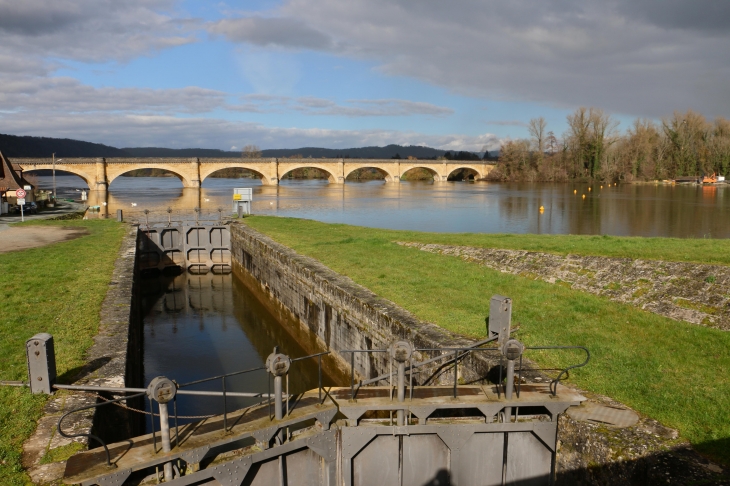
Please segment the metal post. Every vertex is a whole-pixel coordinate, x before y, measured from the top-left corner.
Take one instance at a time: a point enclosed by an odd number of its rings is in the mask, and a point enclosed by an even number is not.
[[[243,218],[243,208],[241,204],[239,203],[238,202],[237,207],[238,219]]]
[[[351,354],[351,383],[351,401],[354,401],[354,355],[354,351],[352,351]]]
[[[280,421],[283,417],[282,389],[282,376],[274,376],[274,384],[275,406],[275,419]]]
[[[118,209],[117,212],[117,222],[123,222],[123,211],[122,209]]]
[[[454,354],[454,375],[453,394],[453,398],[457,397],[458,372],[458,349]]]
[[[222,379],[223,404],[223,416],[224,432],[228,432],[227,423],[227,401],[226,392],[225,375]]]
[[[56,199],[56,187],[55,168],[55,164],[56,160],[55,157],[55,153],[53,153],[53,202],[55,207]]]
[[[398,362],[397,375],[397,400],[401,403],[405,401],[405,362]],[[405,418],[404,409],[399,409],[397,412],[397,425],[402,427],[405,423]]]
[[[507,373],[505,391],[505,400],[511,400],[513,392],[514,384],[514,376],[515,364],[514,360],[507,360]],[[505,407],[505,419],[508,423],[512,421],[512,407]]]
[[[318,383],[319,399],[319,403],[322,404],[322,356],[321,353],[318,357]]]
[[[169,417],[167,403],[159,403],[160,419],[161,431],[162,449],[165,454],[171,452],[171,446],[169,422]],[[164,465],[164,474],[165,482],[173,481],[173,471],[171,462],[166,462]]]

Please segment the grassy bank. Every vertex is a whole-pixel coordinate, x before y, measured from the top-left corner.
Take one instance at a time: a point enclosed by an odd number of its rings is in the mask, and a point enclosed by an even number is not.
[[[453,331],[476,338],[485,336],[485,319],[491,294],[502,294],[513,298],[513,321],[522,326],[518,337],[529,345],[584,345],[590,348],[593,358],[589,366],[571,374],[571,380],[583,389],[610,396],[678,430],[699,450],[726,464],[730,461],[730,333],[678,322],[600,297],[543,282],[503,273],[463,261],[459,258],[433,254],[397,245],[393,241],[410,241],[608,256],[730,263],[730,244],[722,240],[698,240],[510,235],[472,235],[432,234],[325,224],[313,221],[267,217],[250,217],[245,223],[301,253],[316,258],[331,268],[412,312],[419,317]],[[533,351],[527,356],[548,367],[575,361],[579,356],[536,355]]]
[[[0,380],[26,380],[25,341],[38,332],[48,332],[54,336],[59,381],[69,380],[82,363],[85,350],[89,348],[98,329],[100,308],[110,281],[113,268],[125,230],[123,226],[111,221],[40,221],[27,224],[50,226],[70,226],[87,228],[90,234],[71,241],[23,251],[0,254]],[[0,485],[25,485],[29,480],[20,465],[21,445],[33,431],[46,400],[45,396],[32,396],[27,389],[0,387]]]

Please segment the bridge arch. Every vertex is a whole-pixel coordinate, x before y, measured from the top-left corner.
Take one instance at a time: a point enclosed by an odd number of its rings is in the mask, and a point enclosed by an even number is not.
[[[422,165],[412,165],[404,168],[401,172],[400,178],[403,179],[406,175],[408,173],[415,170],[422,170],[428,172],[432,177],[434,181],[439,181],[440,177],[437,171],[429,167]]]
[[[232,168],[244,169],[251,172],[257,176],[263,185],[268,185],[271,183],[263,173],[252,166],[251,164],[239,163],[234,162],[221,167],[205,167],[201,164],[200,175],[201,185],[209,177],[213,174],[219,171]]]
[[[288,165],[286,168],[286,172],[281,173],[280,178],[282,180],[286,179],[286,175],[293,171],[298,169],[313,168],[317,169],[327,175],[327,179],[329,183],[337,183],[338,181],[337,177],[327,168],[319,164],[308,164],[304,163],[304,164],[293,165],[289,167]]]
[[[116,168],[111,165],[107,165],[107,183],[109,186],[119,177],[129,172],[137,170],[148,169],[156,169],[163,170],[172,174],[180,180],[184,188],[193,187],[197,187],[191,180],[184,176],[180,170],[173,166],[158,164],[152,164],[150,165],[142,165],[130,167]]]
[[[58,172],[70,174],[77,176],[83,180],[91,190],[94,181],[93,177],[83,171],[71,166],[56,164],[55,169],[58,176]],[[53,170],[52,164],[47,167],[45,166],[39,166],[23,167],[23,174],[29,173],[40,170]]]
[[[464,181],[469,180],[473,181],[482,179],[485,177],[476,168],[468,166],[460,166],[451,169],[447,177],[447,181]]]
[[[347,167],[348,171],[345,175],[344,179],[347,180],[355,171],[363,169],[373,169],[377,170],[380,174],[384,176],[385,182],[392,182],[397,180],[397,176],[394,177],[389,171],[383,168],[376,165],[365,164],[361,164],[353,167]]]

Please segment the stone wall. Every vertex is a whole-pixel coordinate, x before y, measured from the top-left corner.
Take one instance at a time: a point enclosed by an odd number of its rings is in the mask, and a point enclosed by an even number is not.
[[[341,351],[350,349],[359,350],[385,349],[393,342],[400,339],[410,340],[419,348],[471,346],[475,341],[449,332],[433,324],[421,321],[403,309],[380,297],[346,277],[336,273],[312,258],[305,257],[240,223],[233,223],[231,227],[231,248],[234,272],[257,293],[263,292],[270,300],[270,308],[282,322],[292,322],[315,336],[320,347],[332,351],[342,368],[349,370],[350,354]],[[384,353],[358,353],[355,357],[355,370],[359,378],[368,379],[389,371],[389,363]],[[491,365],[486,356],[475,353],[460,363],[459,380],[470,381],[485,378]],[[428,378],[443,383],[453,383],[453,370],[432,368],[419,375],[418,381],[422,383]],[[413,360],[419,361],[427,356],[419,356]]]
[[[459,257],[466,261],[483,265],[496,270],[567,287],[606,297],[614,301],[634,306],[672,319],[730,331],[730,267],[719,265],[592,256],[568,255],[564,256],[539,252],[431,244],[399,242],[399,244],[434,253]]]

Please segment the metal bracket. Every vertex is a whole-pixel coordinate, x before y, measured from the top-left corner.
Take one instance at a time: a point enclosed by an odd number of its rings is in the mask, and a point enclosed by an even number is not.
[[[475,431],[466,430],[468,426],[458,425],[453,425],[451,426],[445,426],[442,430],[438,430],[437,434],[449,448],[453,452],[457,451],[471,438]]]
[[[330,427],[331,422],[337,413],[337,409],[330,409],[316,414],[316,419],[322,426],[323,430],[327,431]]]
[[[336,432],[333,430],[306,439],[306,443],[309,448],[310,449],[319,455],[328,463],[336,461],[337,457],[337,453]]]
[[[194,464],[199,463],[203,459],[210,449],[210,446],[203,446],[193,450],[185,452],[180,455],[181,459],[190,464]]]
[[[262,444],[264,449],[268,449],[270,441],[280,428],[281,427],[275,426],[254,431],[250,434],[256,439],[256,441]]]
[[[568,403],[553,403],[555,404],[548,403],[543,404],[547,410],[551,413],[551,417],[552,421],[556,421],[558,415],[564,412],[571,405]]]
[[[491,421],[502,408],[504,408],[504,403],[491,403],[487,404],[483,404],[477,405],[477,408],[485,415],[486,419],[486,423],[490,423]]]
[[[360,428],[346,427],[342,429],[342,451],[343,459],[349,460],[353,457],[369,443],[374,439],[377,434],[376,428]]]
[[[357,426],[359,418],[369,410],[368,408],[364,407],[341,407],[340,410],[348,419],[348,425],[353,427]]]
[[[425,425],[428,417],[438,408],[436,407],[416,406],[414,407],[412,406],[407,409],[411,412],[419,419],[419,425]]]

